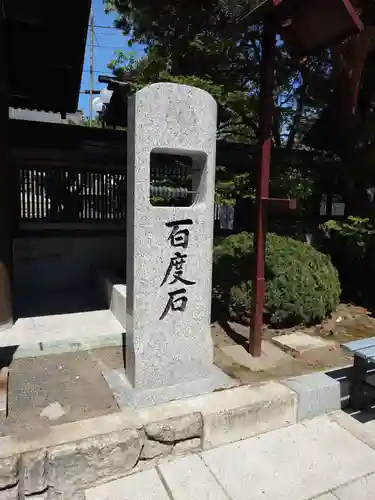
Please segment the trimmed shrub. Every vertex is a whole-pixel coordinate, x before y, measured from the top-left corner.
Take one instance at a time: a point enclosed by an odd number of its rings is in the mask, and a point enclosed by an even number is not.
[[[290,326],[300,324],[312,324],[320,322],[338,306],[341,290],[337,271],[332,264],[330,258],[309,245],[293,239],[268,233],[266,248],[266,291],[265,320],[274,325]],[[248,323],[250,316],[252,280],[255,270],[253,235],[248,233],[242,233],[224,238],[214,249],[213,293],[215,305],[220,307],[221,311],[226,311],[232,319]]]
[[[368,276],[373,276],[374,272],[375,227],[371,219],[352,216],[348,216],[347,219],[338,221],[334,220],[327,221],[323,227],[325,235],[325,250],[330,256],[339,273],[344,294],[348,300],[352,300],[363,299],[363,295],[372,301],[373,291],[372,281]]]

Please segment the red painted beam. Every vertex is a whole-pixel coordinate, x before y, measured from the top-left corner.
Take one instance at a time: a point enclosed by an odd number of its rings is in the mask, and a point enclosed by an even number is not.
[[[265,299],[265,268],[264,264],[266,231],[265,227],[266,211],[269,195],[269,190],[272,132],[272,126],[274,107],[273,93],[274,83],[274,65],[276,42],[276,31],[274,23],[270,20],[263,23],[260,98],[260,110],[259,115],[260,125],[259,129],[260,133],[259,138],[260,155],[257,176],[257,184],[255,210],[256,214],[256,227],[254,237],[254,242],[256,262],[256,270],[252,285],[251,324],[249,349],[251,354],[256,357],[261,356],[261,347],[264,303]]]

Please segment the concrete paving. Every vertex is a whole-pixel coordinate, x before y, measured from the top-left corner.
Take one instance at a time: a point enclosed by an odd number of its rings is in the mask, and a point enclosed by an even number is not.
[[[86,500],[146,500],[150,498],[177,500],[323,500],[369,500],[375,498],[375,450],[358,436],[358,428],[363,425],[353,419],[353,429],[357,429],[354,434],[342,426],[339,422],[352,418],[335,414],[320,417],[197,454],[184,457],[160,464],[153,469],[135,474],[91,489],[86,492]]]

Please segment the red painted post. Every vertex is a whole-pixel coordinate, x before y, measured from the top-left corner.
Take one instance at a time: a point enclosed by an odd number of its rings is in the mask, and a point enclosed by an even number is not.
[[[273,18],[265,18],[263,25],[260,93],[259,128],[260,156],[258,166],[256,200],[256,221],[254,239],[256,265],[255,274],[252,284],[252,304],[249,351],[255,357],[261,357],[261,348],[264,305],[265,301],[265,258],[266,222],[267,202],[269,195],[270,163],[271,159],[271,138],[274,104],[273,96],[274,82],[274,64],[276,40],[276,32]]]

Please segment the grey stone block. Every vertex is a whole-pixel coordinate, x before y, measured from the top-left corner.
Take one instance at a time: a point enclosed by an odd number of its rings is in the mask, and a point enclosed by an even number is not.
[[[20,498],[19,494],[19,490],[18,486],[15,486],[15,487],[4,490],[0,490],[0,499],[3,500],[19,500]]]
[[[140,457],[143,441],[138,431],[134,430],[124,430],[79,441],[55,447],[49,451],[49,461],[48,484],[58,491],[64,492],[65,495],[75,494],[83,488],[94,486],[99,482],[105,480],[109,481],[125,475],[134,467]]]
[[[320,415],[342,409],[341,407],[340,383],[322,372],[309,374],[285,380],[283,383],[298,394],[297,421],[311,418]]]
[[[201,450],[202,444],[200,437],[187,440],[181,441],[175,444],[172,451],[173,455],[182,455],[184,454],[197,452]]]
[[[144,460],[151,460],[157,457],[167,456],[172,450],[173,446],[172,444],[163,443],[158,441],[149,440],[147,439],[144,444],[140,458]]]
[[[271,382],[258,386],[249,386],[241,387],[228,391],[222,391],[206,397],[201,409],[204,423],[203,444],[204,449],[214,448],[225,444],[246,439],[252,436],[295,423],[296,419],[297,396],[292,390],[276,382]]]
[[[219,389],[227,388],[237,386],[238,382],[225,374],[214,365],[212,365],[207,378],[199,379],[183,384],[178,384],[170,386],[164,386],[156,389],[144,390],[137,390],[131,387],[128,381],[124,380],[122,374],[115,370],[103,373],[103,375],[111,390],[115,398],[118,405],[122,411],[131,408],[136,409],[155,406],[170,401],[179,400],[214,392]]]
[[[14,486],[18,483],[19,461],[19,457],[15,455],[16,456],[12,456],[0,459],[0,489],[11,488],[9,487]]]
[[[199,437],[201,437],[203,430],[203,422],[201,413],[197,412],[172,418],[159,422],[155,422],[150,424],[145,427],[145,432],[148,437],[154,440],[169,443]]]
[[[26,495],[38,494],[44,491],[48,487],[47,478],[47,450],[39,450],[41,451],[36,451],[24,453],[21,457],[21,475],[20,479],[23,485],[23,490]]]

